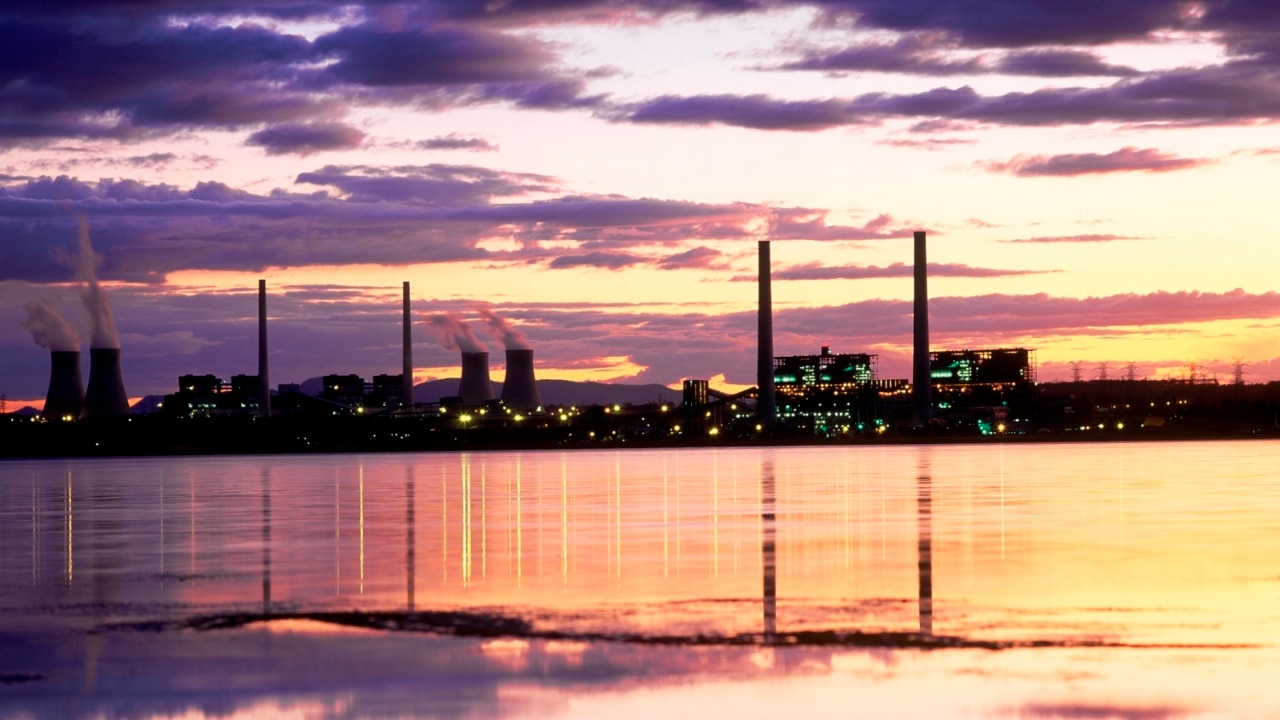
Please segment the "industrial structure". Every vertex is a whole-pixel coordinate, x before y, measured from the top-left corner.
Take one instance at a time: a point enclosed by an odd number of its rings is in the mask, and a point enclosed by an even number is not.
[[[81,370],[81,353],[77,351],[55,351],[51,352],[51,367],[50,380],[43,411],[44,418],[56,420],[72,420],[81,417],[85,396]]]
[[[127,416],[130,411],[128,399],[124,386],[120,361],[121,350],[117,348],[90,348],[90,373],[81,418],[99,418]]]
[[[506,351],[506,373],[500,396],[501,401],[509,408],[521,410],[534,410],[541,407],[542,403],[535,379],[532,349],[510,348]]]
[[[914,235],[914,296],[913,319],[913,407],[914,427],[921,428],[926,427],[932,417],[931,378],[930,365],[927,278],[926,233],[918,230]]]
[[[828,345],[823,345],[819,355],[782,356],[773,358],[773,378],[778,397],[778,418],[791,424],[809,428],[821,434],[864,430],[881,425],[884,419],[884,405],[881,399],[882,392],[891,392],[906,386],[906,380],[880,381],[877,376],[878,356],[862,353],[832,353]]]
[[[1034,350],[1023,348],[999,348],[995,349],[937,351],[930,354],[930,378],[936,409],[945,415],[950,425],[973,424],[985,432],[1006,422],[1012,417],[1024,416],[1031,411],[1034,400],[1035,373]]]

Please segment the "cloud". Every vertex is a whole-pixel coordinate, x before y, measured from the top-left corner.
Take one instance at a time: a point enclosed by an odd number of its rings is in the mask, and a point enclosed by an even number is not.
[[[264,147],[270,155],[288,154],[308,155],[321,151],[354,149],[360,146],[365,136],[360,130],[340,123],[317,123],[302,124],[282,124],[272,126],[251,134],[246,141],[248,145]]]
[[[208,180],[187,188],[122,179],[88,182],[68,176],[19,179],[0,186],[0,233],[12,241],[0,245],[0,278],[53,282],[67,280],[67,270],[53,261],[53,251],[70,252],[74,246],[76,213],[89,218],[103,260],[102,279],[160,283],[169,272],[186,269],[259,271],[264,268],[369,263],[389,265],[477,260],[553,263],[554,267],[584,266],[619,267],[634,254],[635,263],[667,268],[715,264],[712,250],[690,251],[688,244],[762,239],[871,240],[910,237],[910,228],[883,214],[858,227],[828,223],[826,210],[741,203],[713,204],[673,200],[563,194],[555,177],[461,165],[392,166],[330,165],[297,175],[298,187],[257,194]],[[490,249],[494,238],[504,240],[503,250]]]
[[[1121,172],[1168,172],[1201,166],[1212,162],[1204,159],[1182,158],[1153,149],[1140,149],[1133,147],[1126,147],[1104,155],[1096,153],[1024,156],[1016,156],[1009,161],[982,163],[983,167],[993,172],[1009,173],[1023,177],[1052,176],[1069,177],[1092,174],[1101,174]]]
[[[959,52],[958,44],[953,38],[938,32],[907,33],[893,42],[871,42],[838,49],[811,48],[802,51],[802,59],[782,64],[773,69],[836,72],[874,72],[932,76],[985,75],[996,74],[1044,77],[1092,77],[1101,76],[1130,77],[1139,74],[1133,68],[1108,64],[1094,53],[1082,50],[1037,48],[1013,51],[998,55]]]
[[[881,278],[904,278],[913,276],[915,266],[900,262],[885,266],[828,266],[815,262],[772,271],[771,276],[774,280],[819,280],[842,279],[855,280]],[[1039,274],[1050,271],[985,268],[963,264],[943,263],[929,263],[929,277],[953,277],[986,278]],[[734,281],[756,281],[755,275],[732,277]]]
[[[845,125],[867,122],[851,111],[847,102],[833,99],[800,101],[778,100],[761,94],[744,96],[722,94],[684,97],[663,96],[624,108],[618,118],[634,123],[687,125],[702,126],[715,124],[765,130],[817,131]]]
[[[498,149],[496,145],[482,138],[461,136],[455,133],[447,135],[435,137],[420,141],[416,143],[417,147],[429,150],[461,150],[484,151],[494,151]]]
[[[1083,234],[1068,236],[1044,236],[1021,238],[1000,241],[1007,243],[1048,244],[1057,243],[1100,243],[1129,240],[1141,240],[1146,238],[1109,234]]]
[[[669,270],[682,269],[721,269],[726,267],[723,254],[719,251],[708,247],[696,247],[684,252],[665,257],[658,262],[658,267]]]
[[[596,251],[578,255],[564,255],[554,258],[548,263],[548,267],[555,269],[563,269],[583,267],[589,267],[616,270],[643,263],[644,259],[633,254],[616,252]]]

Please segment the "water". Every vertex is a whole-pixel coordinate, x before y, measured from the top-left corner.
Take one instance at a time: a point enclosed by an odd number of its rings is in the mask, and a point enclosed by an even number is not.
[[[150,715],[558,716],[845,716],[854,710],[874,716],[1182,717],[1280,715],[1280,692],[1270,680],[1280,654],[1280,483],[1280,442],[1250,442],[717,449],[137,459],[11,462],[0,466],[0,714],[25,716]]]

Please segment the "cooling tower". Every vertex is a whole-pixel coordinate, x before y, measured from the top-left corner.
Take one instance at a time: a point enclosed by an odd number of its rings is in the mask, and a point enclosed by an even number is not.
[[[773,423],[776,418],[776,400],[774,378],[773,337],[771,303],[771,270],[770,245],[769,241],[759,241],[758,306],[758,352],[757,385],[758,390],[757,413],[761,423]]]
[[[127,416],[130,411],[128,400],[123,383],[120,361],[120,350],[115,348],[90,348],[90,373],[81,417],[90,418]]]
[[[501,393],[501,399],[508,407],[525,410],[537,408],[542,404],[535,380],[532,349],[506,349],[506,373]]]
[[[492,384],[490,380],[488,362],[489,352],[463,352],[461,356],[462,364],[462,374],[459,386],[458,395],[464,403],[474,404],[494,400]]]
[[[80,363],[81,353],[77,351],[52,351],[51,356],[51,368],[50,381],[42,415],[49,420],[75,419],[80,417],[83,409],[85,397]]]
[[[931,377],[928,318],[927,266],[926,253],[926,233],[918,230],[914,235],[914,339],[913,362],[913,389],[914,419],[916,427],[925,427],[932,416],[931,391]]]

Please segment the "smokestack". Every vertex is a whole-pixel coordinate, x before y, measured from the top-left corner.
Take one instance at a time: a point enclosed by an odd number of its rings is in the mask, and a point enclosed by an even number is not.
[[[402,379],[402,407],[409,407],[414,404],[411,319],[410,286],[409,281],[403,281],[403,298],[402,302],[403,308],[403,346]]]
[[[127,416],[130,411],[127,395],[124,388],[120,360],[120,350],[116,348],[90,348],[90,374],[81,417],[88,418]]]
[[[540,407],[542,404],[535,380],[532,349],[506,349],[506,373],[500,399],[509,407],[526,410]]]
[[[915,231],[914,236],[914,327],[913,382],[914,418],[916,428],[926,427],[932,415],[931,390],[931,374],[929,345],[926,236],[925,231]]]
[[[488,361],[490,353],[482,351],[480,352],[461,352],[462,372],[458,393],[464,403],[474,404],[494,400],[492,384],[490,380]]]
[[[258,283],[259,326],[258,359],[258,401],[260,417],[271,417],[271,403],[268,361],[267,306],[266,285],[265,279],[260,279]]]
[[[82,354],[78,351],[60,351],[56,350],[51,352],[51,370],[49,386],[42,415],[47,419],[58,420],[66,418],[79,418],[83,410],[85,397],[80,363]]]
[[[759,292],[758,311],[758,356],[757,379],[758,394],[757,409],[759,419],[764,423],[773,423],[776,419],[776,404],[773,362],[773,339],[771,297],[770,240],[758,241],[759,257],[758,288]]]

